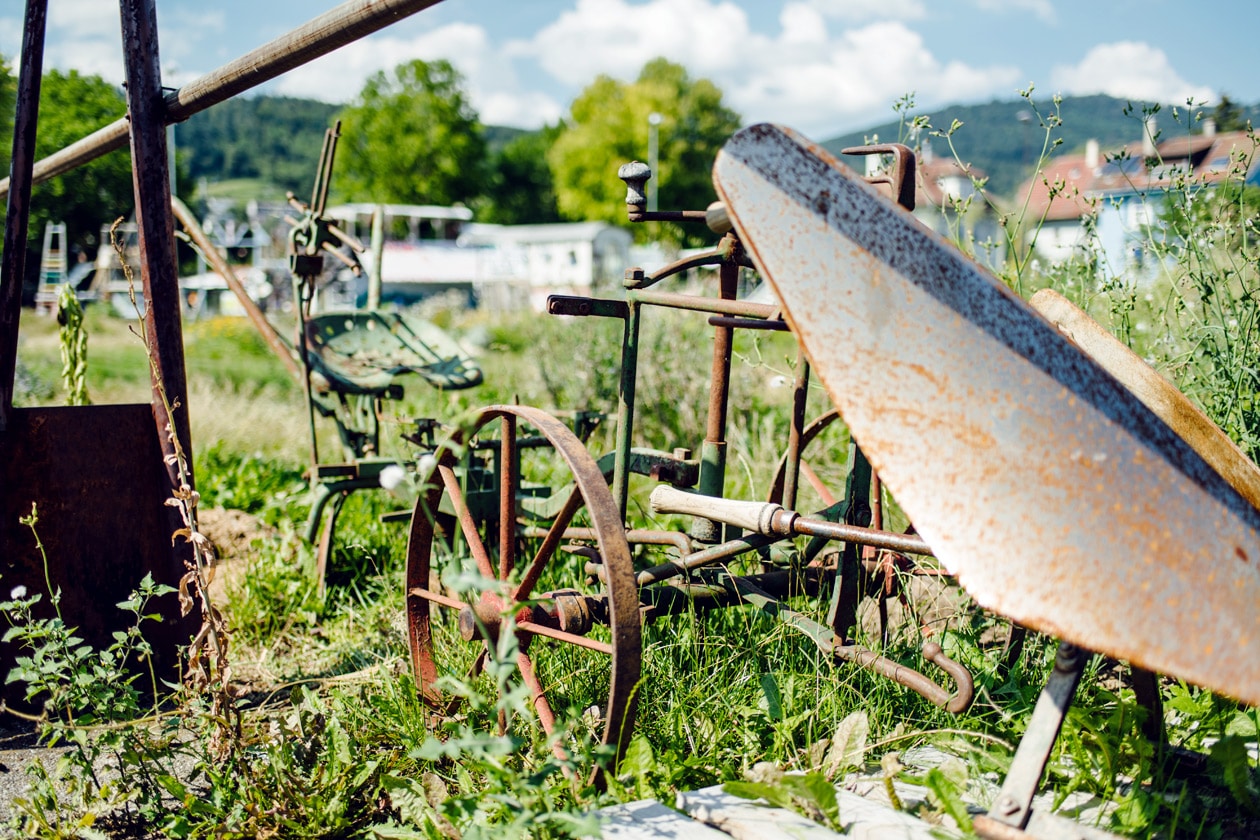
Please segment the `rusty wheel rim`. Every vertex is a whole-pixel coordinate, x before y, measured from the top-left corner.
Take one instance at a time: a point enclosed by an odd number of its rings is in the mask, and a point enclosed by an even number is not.
[[[798,483],[803,482],[810,484],[827,507],[835,502],[834,491],[819,484],[820,480],[808,474],[810,470],[805,455],[806,450],[815,439],[840,419],[839,412],[833,409],[823,414],[807,425],[802,431],[799,445],[801,474]],[[788,466],[788,452],[780,458],[766,501],[783,505],[784,491]]]
[[[528,687],[539,722],[550,736],[555,730],[558,709],[553,708],[550,689],[536,664],[555,645],[573,649],[568,655],[609,658],[610,682],[596,736],[601,744],[614,746],[617,761],[623,755],[633,728],[635,699],[641,666],[641,632],[637,587],[626,533],[604,477],[584,446],[562,422],[542,411],[524,406],[491,406],[480,411],[472,423],[443,447],[414,510],[408,544],[405,585],[409,647],[416,685],[426,703],[441,714],[454,714],[459,702],[443,695],[436,683],[445,672],[442,647],[451,643],[436,628],[439,612],[461,620],[460,632],[493,633],[496,616],[506,613],[514,616],[520,649],[516,665],[521,682]],[[468,507],[456,473],[459,452],[485,432],[498,432],[497,454],[500,464],[516,465],[519,452],[517,446],[522,427],[532,429],[563,462],[573,480],[564,503],[542,540],[535,544],[522,543],[516,527],[515,504],[515,489],[520,478],[515,469],[501,470],[495,492],[497,521],[479,524]],[[561,564],[581,564],[584,558],[561,553],[565,527],[580,511],[595,538],[595,547],[602,561],[603,580],[582,594],[607,600],[608,641],[596,640],[554,626],[552,610],[560,611],[546,586]],[[484,593],[473,606],[454,599],[434,585],[435,553],[442,539],[436,515],[445,499],[454,511],[455,528],[469,549],[466,561],[484,577],[501,582],[495,593]],[[461,635],[473,647],[471,671],[478,671],[488,654],[488,641]],[[566,757],[564,746],[555,742],[556,756]],[[519,602],[536,601],[533,611]]]

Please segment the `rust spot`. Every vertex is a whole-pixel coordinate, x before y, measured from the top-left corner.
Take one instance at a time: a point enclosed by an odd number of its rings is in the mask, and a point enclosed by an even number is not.
[[[1235,546],[1235,553],[1242,562],[1247,563],[1249,562],[1249,558],[1245,551],[1241,547]]]

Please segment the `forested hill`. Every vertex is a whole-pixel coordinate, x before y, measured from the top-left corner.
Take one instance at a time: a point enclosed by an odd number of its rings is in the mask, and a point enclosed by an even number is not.
[[[956,105],[933,109],[913,109],[903,123],[895,121],[823,142],[823,146],[834,153],[877,136],[880,142],[905,142],[906,127],[917,114],[930,117],[931,130],[947,132],[956,120],[962,124],[951,138],[961,161],[973,164],[989,175],[988,189],[997,195],[1010,196],[1031,171],[1041,153],[1046,136],[1045,124],[1056,114],[1062,123],[1052,129],[1051,137],[1063,140],[1056,153],[1082,150],[1089,139],[1097,139],[1104,150],[1142,139],[1143,106],[1103,95],[1064,98],[1057,111],[1050,100],[1036,102],[1036,111],[1023,99],[968,106]],[[1202,129],[1185,107],[1164,106],[1155,115],[1161,139]],[[1232,103],[1234,120],[1249,120],[1260,126],[1260,105],[1237,106]],[[947,139],[929,136],[932,152],[938,157],[951,155]],[[1211,108],[1203,115],[1213,116]]]
[[[341,106],[311,100],[287,97],[257,96],[230,99],[193,116],[175,128],[176,147],[186,159],[192,179],[215,181],[243,178],[257,178],[300,193],[313,182],[325,131]]]
[[[194,116],[176,128],[176,143],[187,161],[194,182],[204,178],[212,182],[242,178],[259,179],[300,193],[312,183],[324,132],[341,106],[310,100],[285,97],[259,96],[232,99]],[[961,159],[974,164],[990,175],[989,190],[1000,195],[1011,195],[1040,155],[1046,132],[1039,123],[1056,112],[1049,100],[1038,104],[1040,118],[1023,99],[911,112],[906,121],[916,114],[928,115],[933,129],[948,130],[955,120],[963,124],[952,137]],[[1063,139],[1059,152],[1079,150],[1093,137],[1105,148],[1141,139],[1142,107],[1136,106],[1126,115],[1126,101],[1100,95],[1064,99],[1057,112],[1062,122],[1051,135]],[[877,135],[881,142],[893,142],[906,135],[901,123],[891,122],[824,142],[833,153]],[[1163,106],[1156,117],[1163,138],[1187,131],[1193,120],[1184,107]],[[520,129],[492,126],[485,128],[491,154],[522,133]],[[1260,105],[1235,107],[1234,117],[1260,124]],[[945,138],[928,138],[937,157],[951,154]]]
[[[211,182],[239,179],[256,179],[303,194],[313,182],[325,131],[343,106],[307,99],[271,96],[235,97],[196,115],[176,127],[176,144],[194,182],[205,179]],[[486,130],[487,146],[493,151],[524,131],[516,128],[488,126]]]

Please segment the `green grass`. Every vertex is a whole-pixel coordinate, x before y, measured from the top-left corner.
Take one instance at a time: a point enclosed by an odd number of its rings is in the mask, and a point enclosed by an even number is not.
[[[655,796],[669,803],[676,791],[742,778],[761,762],[810,773],[825,770],[828,746],[863,712],[869,770],[889,753],[928,743],[958,754],[962,781],[999,778],[1005,772],[1053,660],[1054,643],[1034,636],[1009,674],[999,670],[1001,620],[966,607],[940,642],[977,677],[977,703],[956,717],[870,671],[824,657],[805,635],[748,608],[690,612],[646,624],[636,733],[629,761],[604,794],[586,782],[600,752],[589,736],[609,690],[606,658],[535,640],[532,653],[562,721],[567,758],[556,758],[511,667],[515,651],[507,644],[484,676],[465,678],[468,648],[451,621],[434,624],[438,647],[451,656],[442,690],[467,698],[456,714],[433,714],[411,683],[402,587],[408,526],[379,520],[405,502],[381,492],[357,492],[342,511],[325,593],[315,591],[311,548],[299,538],[306,511],[307,432],[302,393],[243,320],[218,319],[186,325],[185,338],[194,451],[202,504],[249,512],[276,530],[225,563],[233,677],[240,689],[241,729],[227,741],[195,696],[182,698],[183,716],[137,731],[124,766],[131,804],[109,825],[135,831],[137,823],[170,836],[254,836],[373,837],[561,835],[590,829],[578,815],[613,800]],[[1171,744],[1212,754],[1205,774],[1177,778],[1140,734],[1140,712],[1122,670],[1097,660],[1088,672],[1050,764],[1048,785],[1061,794],[1080,790],[1115,804],[1110,827],[1133,837],[1246,837],[1260,806],[1260,786],[1243,744],[1256,741],[1256,712],[1172,680],[1161,681]],[[403,401],[385,406],[384,453],[410,464],[419,453],[398,434],[416,417],[439,417],[450,429],[480,405],[521,403],[558,413],[593,408],[610,416],[587,444],[594,456],[612,449],[620,327],[618,322],[441,312],[429,313],[464,337],[483,336],[484,386],[446,393],[409,382]],[[1021,278],[1025,292],[1044,284],[1063,289],[1113,327],[1128,325],[1131,343],[1202,389],[1246,444],[1251,405],[1240,406],[1227,366],[1251,339],[1219,318],[1247,318],[1255,263],[1245,250],[1227,257],[1229,302],[1215,323],[1203,302],[1202,268],[1195,287],[1173,272],[1147,293],[1123,286],[1100,287],[1081,264]],[[786,439],[797,350],[789,335],[742,332],[735,341],[726,493],[733,498],[764,499]],[[711,353],[704,316],[649,310],[642,336],[635,443],[665,450],[701,447]],[[148,365],[129,324],[89,308],[88,391],[97,402],[149,400]],[[62,399],[55,323],[26,316],[20,353],[23,368],[39,385],[21,399],[53,403]],[[848,435],[838,422],[805,453],[833,490],[844,480]],[[591,588],[578,555],[560,553],[539,588]],[[917,651],[923,639],[913,624],[900,627],[883,654],[934,676]],[[638,478],[631,484],[631,525],[674,529],[682,520],[649,514],[646,497],[655,482]],[[522,458],[525,477],[552,488],[569,478],[545,449]],[[106,814],[99,789],[42,836],[69,836],[83,813]],[[460,556],[438,551],[447,584],[474,595]],[[791,606],[820,620],[824,605],[797,596]],[[639,548],[639,568],[663,562],[661,548]],[[809,417],[831,407],[823,392],[813,387]],[[322,422],[320,444],[325,454],[336,450],[332,427]],[[197,769],[175,778],[176,753]],[[799,508],[822,506],[805,490]],[[894,504],[890,528],[906,525]]]

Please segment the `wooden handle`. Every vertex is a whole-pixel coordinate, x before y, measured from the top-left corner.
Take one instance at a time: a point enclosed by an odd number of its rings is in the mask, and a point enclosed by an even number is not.
[[[653,512],[691,515],[739,527],[745,530],[765,535],[773,535],[781,532],[773,527],[776,515],[784,510],[780,504],[729,500],[685,492],[667,485],[661,485],[652,490],[649,500]]]
[[[1083,311],[1054,290],[1044,289],[1034,294],[1029,303],[1058,327],[1061,332],[1130,391],[1175,432],[1252,505],[1260,508],[1260,470],[1235,443],[1181,392]]]

